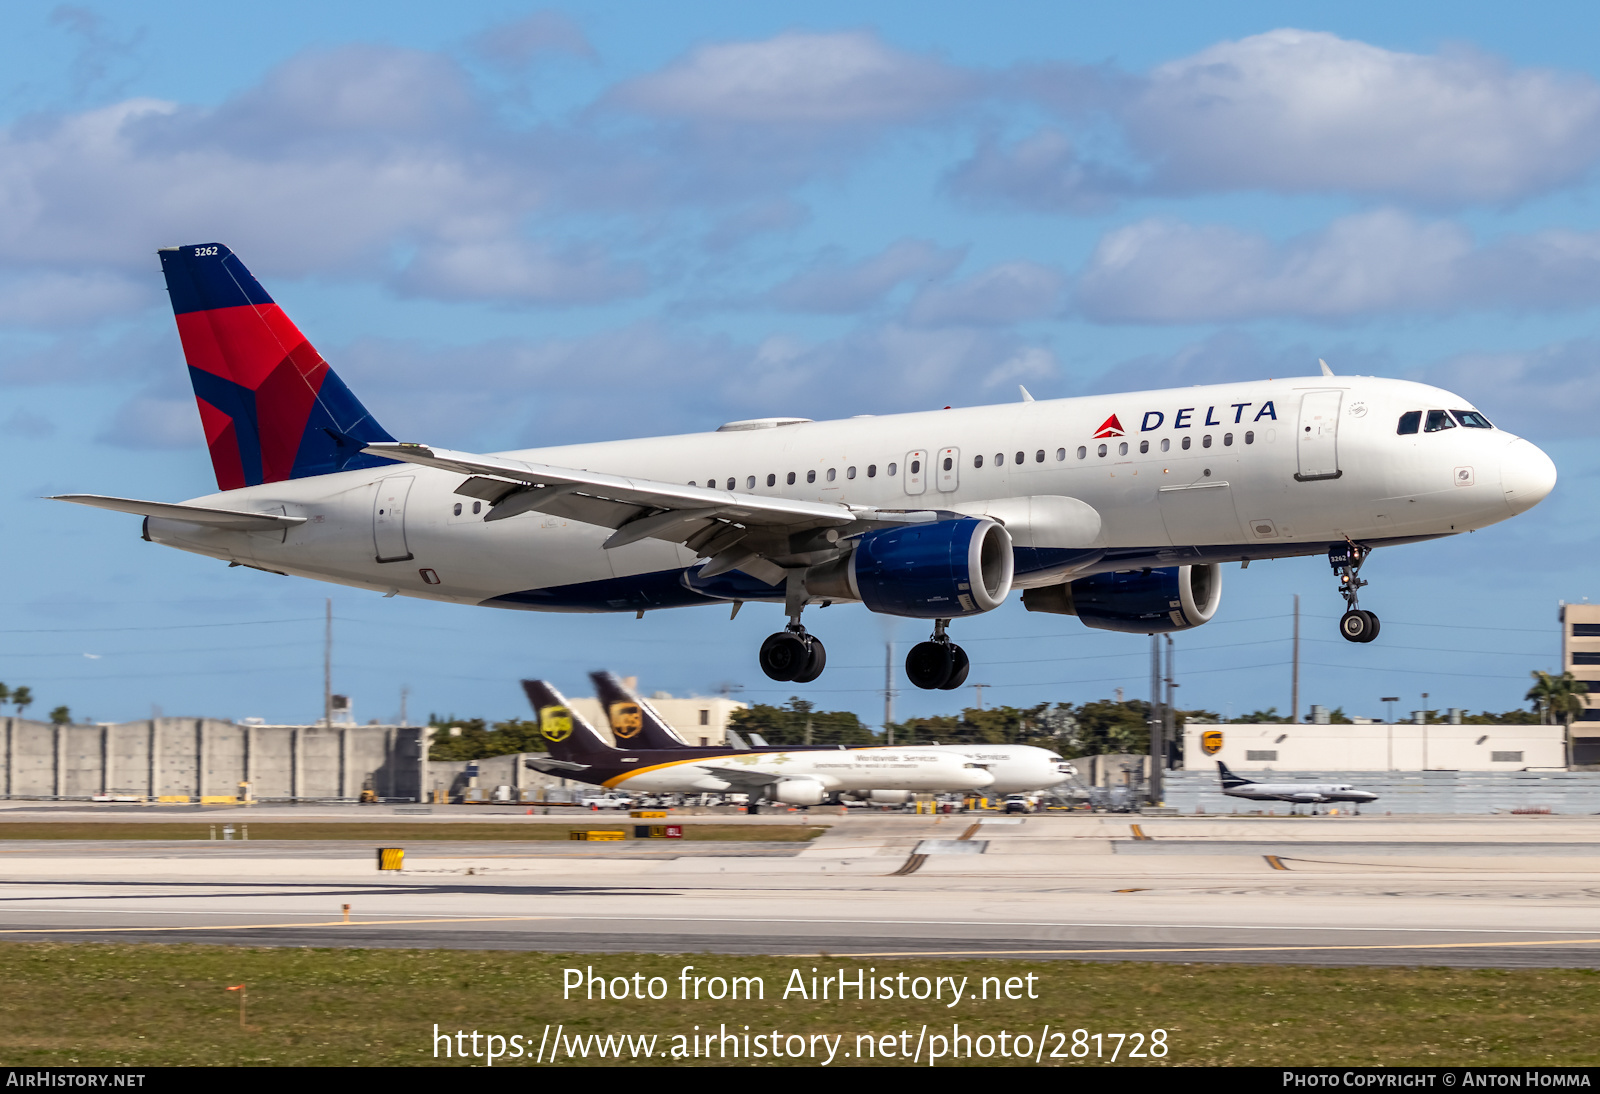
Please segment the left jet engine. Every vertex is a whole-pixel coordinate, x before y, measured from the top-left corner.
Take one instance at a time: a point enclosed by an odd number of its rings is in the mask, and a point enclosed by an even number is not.
[[[853,549],[842,558],[813,567],[806,575],[806,592],[814,597],[860,600],[873,612],[917,618],[950,618],[979,614],[999,607],[1011,590],[1014,568],[1011,536],[1001,524],[989,518],[962,518],[879,530],[858,536]]]

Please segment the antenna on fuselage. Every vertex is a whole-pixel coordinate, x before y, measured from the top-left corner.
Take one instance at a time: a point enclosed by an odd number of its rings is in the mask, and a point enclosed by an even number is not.
[[[1319,359],[1319,366],[1320,364],[1322,374],[1327,377],[1335,377],[1334,373],[1328,365],[1325,360]]]
[[[1025,403],[1031,403],[1037,400],[1034,398],[1024,385],[1019,384],[1019,389],[1022,399]]]

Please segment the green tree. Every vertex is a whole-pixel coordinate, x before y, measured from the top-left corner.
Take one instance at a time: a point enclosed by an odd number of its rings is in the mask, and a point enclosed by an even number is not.
[[[0,682],[0,710],[10,701],[11,695],[11,689],[6,685]]]
[[[453,716],[442,719],[430,714],[429,723],[442,728],[433,735],[429,755],[430,759],[442,761],[459,761],[483,759],[522,752],[542,752],[548,748],[535,721],[509,720],[489,725],[482,718],[458,719]],[[448,732],[454,727],[462,731],[457,736]]]
[[[1516,725],[1539,724],[1540,716],[1536,712],[1519,709],[1498,713],[1484,711],[1474,715],[1463,715],[1463,724],[1484,725]]]
[[[1082,704],[1076,711],[1081,742],[1079,751],[1074,755],[1090,755],[1112,753],[1147,753],[1150,745],[1150,704],[1141,700],[1118,702],[1102,700]]]
[[[30,687],[20,686],[11,691],[11,701],[17,710],[18,716],[22,717],[26,708],[34,702]]]
[[[1234,724],[1269,724],[1286,722],[1286,716],[1280,715],[1275,706],[1262,710],[1260,710],[1231,719]]]
[[[853,711],[818,711],[812,702],[792,696],[788,703],[782,706],[760,704],[733,712],[729,720],[730,728],[743,733],[756,732],[772,745],[833,745],[858,746],[878,743],[878,739]]]
[[[1584,696],[1588,690],[1587,685],[1575,678],[1570,671],[1558,675],[1536,670],[1532,674],[1536,682],[1525,697],[1540,715],[1542,724],[1563,724],[1568,726],[1585,708]]]
[[[55,708],[51,711],[49,716],[52,723],[56,725],[66,725],[71,724],[71,716],[68,706],[62,705]]]

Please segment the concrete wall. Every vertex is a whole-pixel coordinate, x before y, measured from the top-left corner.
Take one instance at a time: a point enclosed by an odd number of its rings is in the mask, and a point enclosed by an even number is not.
[[[307,799],[354,798],[369,784],[381,797],[416,798],[421,791],[423,729],[379,726],[246,726],[213,719],[165,718],[118,724],[61,726],[6,717],[0,735],[0,770],[4,771],[3,795],[10,798],[86,798],[101,794],[148,796],[237,796],[244,781],[258,799]]]
[[[1371,771],[1514,771],[1526,769],[1564,769],[1567,763],[1565,727],[1529,725],[1418,725],[1413,723],[1357,725],[1233,724],[1185,726],[1183,763],[1186,770],[1215,773],[1218,759],[1237,772],[1302,772],[1312,770]],[[1202,748],[1201,735],[1207,731],[1221,731],[1223,747],[1213,755]],[[1521,754],[1515,759],[1494,759],[1494,753]],[[1251,752],[1271,755],[1250,759]]]
[[[1486,814],[1521,809],[1547,809],[1554,814],[1589,815],[1600,813],[1600,773],[1578,772],[1359,771],[1355,770],[1321,770],[1276,774],[1272,782],[1344,782],[1380,795],[1378,800],[1358,807],[1363,814]],[[1182,813],[1230,814],[1274,810],[1281,814],[1289,810],[1288,803],[1256,802],[1223,796],[1214,770],[1209,773],[1198,771],[1171,771],[1166,774],[1164,801]],[[1351,806],[1342,803],[1336,805],[1343,812]]]
[[[597,789],[590,785],[545,774],[528,768],[522,762],[526,756],[545,753],[519,753],[475,761],[479,771],[475,787],[487,799],[498,786],[510,786],[513,791],[513,800],[528,801],[565,801],[572,792]],[[470,788],[467,773],[468,761],[431,761],[428,765],[428,790],[441,789],[453,800],[462,800]]]

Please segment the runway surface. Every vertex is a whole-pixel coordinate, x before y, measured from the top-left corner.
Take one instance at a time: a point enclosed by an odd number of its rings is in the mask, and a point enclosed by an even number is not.
[[[0,940],[197,942],[285,946],[421,947],[605,952],[822,954],[859,957],[1008,955],[1059,959],[1326,964],[1593,967],[1600,963],[1600,820],[1553,816],[1282,818],[1053,816],[977,819],[886,814],[749,818],[763,824],[829,824],[828,832],[812,843],[659,841],[600,844],[504,841],[414,842],[402,874],[380,875],[358,820],[399,820],[337,809],[313,819],[349,818],[352,841],[0,841]],[[32,810],[0,810],[0,822],[42,819]],[[314,818],[261,810],[250,821]],[[673,818],[673,823],[729,823],[718,816]],[[79,821],[97,814],[64,810],[49,815]],[[528,824],[572,822],[569,817],[525,817]]]

